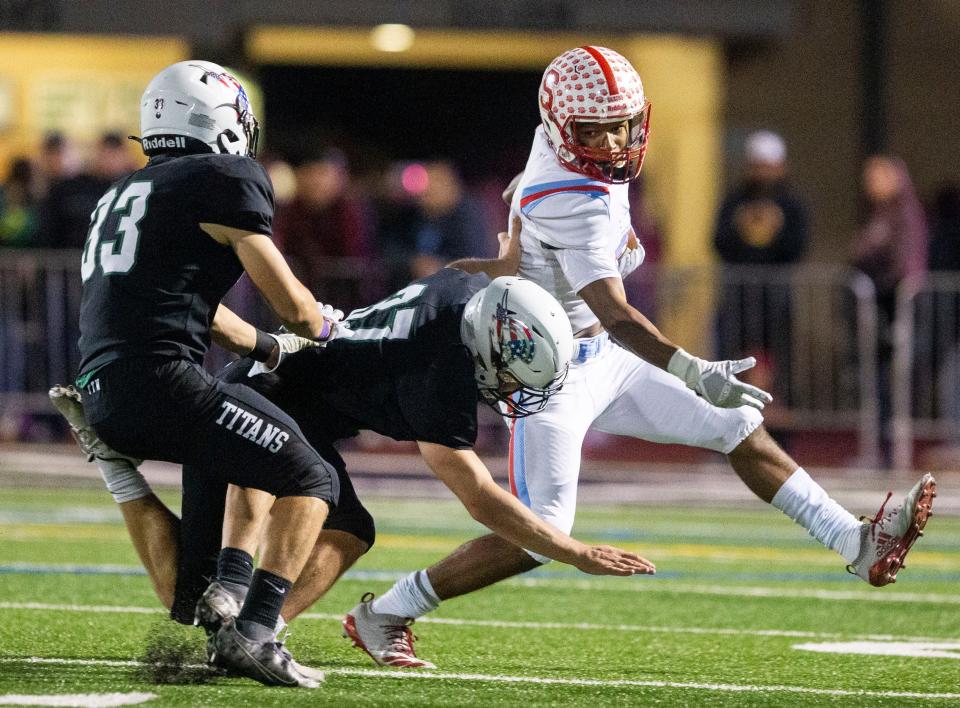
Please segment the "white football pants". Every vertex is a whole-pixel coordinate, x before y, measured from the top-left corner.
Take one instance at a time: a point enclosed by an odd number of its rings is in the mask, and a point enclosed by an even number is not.
[[[571,364],[567,378],[560,392],[551,397],[543,411],[513,422],[509,450],[510,490],[539,517],[566,533],[571,531],[574,522],[582,443],[588,429],[661,443],[677,443],[729,453],[763,422],[759,410],[747,406],[731,409],[718,408],[704,401],[677,378],[616,345],[604,333],[594,338],[576,341],[586,355]],[[533,559],[546,563],[550,560],[528,550]]]

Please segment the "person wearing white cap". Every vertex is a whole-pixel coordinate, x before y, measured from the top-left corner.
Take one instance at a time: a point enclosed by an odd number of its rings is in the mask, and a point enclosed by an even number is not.
[[[752,164],[785,166],[786,158],[786,145],[782,137],[772,131],[760,130],[749,135],[745,144],[745,151],[748,162]]]
[[[786,144],[782,137],[768,129],[750,133],[744,144],[745,171],[741,182],[726,196],[719,212],[714,233],[714,245],[722,262],[734,268],[753,266],[783,266],[795,263],[802,259],[808,244],[808,221],[805,205],[793,192],[787,180]],[[755,286],[729,282],[731,273],[728,268],[717,319],[717,352],[722,358],[753,355],[759,363],[752,374],[754,383],[761,386],[789,382],[790,342],[779,326],[790,317],[789,285]],[[788,402],[788,391],[779,390],[777,398]],[[763,313],[758,321],[756,312]]]

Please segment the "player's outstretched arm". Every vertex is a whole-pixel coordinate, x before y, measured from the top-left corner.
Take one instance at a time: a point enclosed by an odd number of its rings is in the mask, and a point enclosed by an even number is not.
[[[743,360],[711,362],[691,355],[670,341],[644,316],[628,303],[621,278],[604,278],[589,284],[578,292],[612,337],[626,348],[642,358],[676,376],[710,403],[719,407],[730,408],[746,405],[761,409],[773,399],[767,392],[739,380],[735,375],[753,367],[756,361],[751,357]]]
[[[296,334],[313,339],[326,339],[333,330],[333,323],[324,318],[311,292],[296,278],[283,256],[268,236],[221,225],[204,223],[199,226],[218,242],[233,248],[247,273],[286,327]]]
[[[498,257],[494,259],[466,258],[457,260],[451,263],[447,267],[456,268],[471,273],[485,272],[491,279],[502,276],[511,276],[516,275],[519,269],[521,256],[520,243],[521,221],[518,216],[514,216],[511,220],[509,231],[497,234],[499,248]]]
[[[590,547],[566,535],[540,519],[515,498],[498,486],[481,460],[473,450],[459,450],[431,443],[419,442],[419,448],[424,459],[439,479],[445,483],[462,502],[472,517],[508,541],[542,555],[574,566],[586,573],[604,575],[652,574],[656,571],[653,563],[633,553],[609,546]]]

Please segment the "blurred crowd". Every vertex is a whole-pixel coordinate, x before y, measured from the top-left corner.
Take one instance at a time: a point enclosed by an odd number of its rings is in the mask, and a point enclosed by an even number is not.
[[[368,304],[459,257],[495,255],[497,234],[508,222],[508,209],[500,194],[513,175],[505,173],[467,181],[449,160],[403,161],[366,174],[355,174],[345,151],[326,146],[291,160],[268,151],[259,158],[273,181],[276,197],[274,239],[297,273],[319,299],[346,310]],[[811,220],[804,188],[791,177],[786,141],[774,132],[763,130],[749,134],[738,147],[740,172],[717,208],[713,242],[721,272],[713,333],[714,353],[718,358],[756,357],[758,366],[743,377],[774,394],[777,406],[790,407],[794,374],[803,375],[789,323],[797,295],[789,275],[794,266],[808,260]],[[892,372],[898,285],[933,271],[960,271],[960,183],[943,184],[924,206],[914,187],[907,165],[894,155],[870,155],[862,165],[857,229],[833,258],[861,271],[873,282],[876,293],[878,402],[886,458],[888,453],[892,412]],[[143,164],[136,145],[118,133],[105,133],[92,145],[79,146],[61,133],[48,134],[34,155],[14,160],[0,188],[0,268],[4,249],[81,249],[97,202],[111,184]],[[960,412],[960,296],[946,303],[958,316],[915,326],[937,329],[920,334],[931,343],[919,360],[941,413]],[[3,368],[0,391],[34,391],[33,380],[46,380],[29,346],[18,347],[15,340],[44,339],[18,320],[31,301],[26,294],[0,320],[6,343],[0,349]],[[646,201],[642,177],[630,186],[633,226],[651,264],[659,261],[662,248],[659,227]],[[227,304],[261,327],[276,323],[249,281],[243,280],[227,297]],[[656,277],[633,277],[626,282],[627,296],[644,312],[657,316]],[[64,364],[68,370],[75,362],[74,302],[64,307]],[[7,433],[0,414],[0,438],[23,437],[20,423]],[[215,368],[225,363],[227,355],[214,348],[208,365]],[[853,315],[845,333],[830,334],[855,341]],[[38,278],[37,288],[49,289]]]
[[[507,222],[508,209],[499,194],[512,175],[495,175],[466,183],[451,160],[397,162],[374,174],[354,174],[346,154],[333,146],[301,155],[294,163],[268,151],[261,159],[274,184],[277,199],[273,237],[298,274],[318,298],[346,309],[366,304],[463,256],[493,256],[497,246],[496,234]],[[742,173],[718,206],[713,241],[723,273],[714,331],[717,357],[756,356],[759,365],[749,376],[789,405],[792,342],[782,326],[790,315],[792,293],[789,276],[753,285],[745,276],[760,266],[789,269],[807,258],[810,239],[809,209],[801,187],[791,180],[787,144],[778,134],[763,130],[748,135],[741,148]],[[960,184],[944,184],[924,207],[903,161],[893,155],[871,155],[862,164],[859,222],[847,252],[836,257],[867,275],[876,288],[881,416],[890,419],[890,369],[897,288],[905,279],[919,277],[931,270],[960,271]],[[140,166],[136,146],[119,133],[106,133],[84,152],[65,135],[48,134],[34,155],[14,160],[0,189],[0,249],[81,249],[95,205],[110,184]],[[651,263],[660,260],[660,230],[644,198],[642,179],[631,186],[634,227]],[[259,324],[267,315],[248,282],[232,292],[228,303]],[[656,315],[652,279],[637,278],[627,282],[628,295],[641,309]]]
[[[397,162],[376,174],[353,175],[346,153],[332,146],[301,155],[294,163],[268,151],[260,158],[274,183],[276,202],[274,239],[298,274],[318,298],[346,309],[366,304],[461,257],[485,257],[497,254],[496,234],[507,224],[508,206],[501,201],[502,189],[513,175],[497,175],[467,184],[451,160]],[[0,190],[0,248],[81,249],[95,205],[111,183],[139,167],[134,145],[118,133],[104,133],[83,159],[77,144],[60,133],[47,135],[35,156],[15,159]],[[655,260],[659,251],[659,232],[644,203],[639,187],[635,187],[635,229],[645,241],[649,260]],[[242,285],[233,297],[242,310],[257,307],[248,287]]]
[[[806,202],[790,178],[785,140],[771,131],[758,131],[748,136],[743,146],[743,176],[726,196],[719,210],[714,235],[716,253],[727,271],[734,275],[724,282],[716,323],[718,354],[722,357],[756,356],[759,365],[747,376],[788,404],[793,344],[789,330],[792,292],[790,267],[803,261],[807,253],[810,227]],[[881,427],[881,463],[890,464],[894,353],[899,290],[905,282],[922,283],[930,271],[960,271],[960,184],[943,183],[925,207],[918,195],[905,162],[892,154],[868,155],[861,168],[857,225],[845,254],[841,251],[838,258],[867,276],[874,287],[877,318],[877,402]],[[945,361],[960,353],[958,296],[950,293],[937,304],[942,309],[945,302],[951,314],[947,321],[921,318],[914,324],[917,342],[928,350],[921,377],[934,377]],[[745,269],[758,265],[783,268],[782,277],[754,285],[744,278]],[[942,396],[960,400],[960,376],[954,382],[939,387]],[[826,333],[841,338],[844,333]]]
[[[507,208],[499,196],[510,175],[498,175],[467,185],[452,161],[397,162],[376,174],[354,175],[344,151],[330,147],[302,155],[293,163],[268,151],[261,159],[274,183],[277,202],[273,237],[299,274],[317,296],[346,308],[362,304],[436,270],[446,262],[465,256],[489,256],[496,252],[496,234],[507,222]],[[93,209],[110,184],[139,166],[135,145],[118,133],[106,133],[83,153],[73,141],[58,132],[46,136],[35,155],[14,160],[0,189],[0,248],[81,249]],[[960,183],[943,185],[923,208],[905,164],[893,155],[872,155],[863,164],[859,226],[845,260],[869,276],[875,284],[882,317],[892,321],[896,286],[905,278],[933,270],[960,270]],[[719,205],[713,241],[719,261],[732,271],[751,266],[788,266],[804,261],[810,239],[810,222],[803,192],[791,182],[786,142],[774,132],[760,131],[750,134],[743,143],[742,174]],[[761,372],[769,359],[789,360],[788,351],[778,352],[774,326],[742,327],[746,297],[742,288],[724,293],[715,334],[719,356],[757,352]],[[641,180],[631,186],[634,226],[651,262],[657,262],[661,249],[659,228],[646,204]],[[785,290],[763,293],[767,322],[778,322],[789,307],[789,293]],[[652,296],[637,285],[632,294],[643,301]]]
[[[319,298],[355,305],[356,288],[330,293],[328,284],[363,279],[363,300],[387,292],[396,284],[424,275],[456,257],[489,255],[496,247],[496,223],[506,223],[506,208],[488,194],[466,186],[452,163],[444,161],[399,164],[378,181],[353,178],[345,155],[337,149],[325,149],[291,164],[271,154],[262,159],[276,186],[275,240]],[[119,134],[107,133],[98,140],[84,161],[76,144],[61,134],[47,135],[35,157],[15,159],[0,192],[0,247],[9,248],[76,249],[83,247],[93,208],[110,184],[139,167],[130,143]]]

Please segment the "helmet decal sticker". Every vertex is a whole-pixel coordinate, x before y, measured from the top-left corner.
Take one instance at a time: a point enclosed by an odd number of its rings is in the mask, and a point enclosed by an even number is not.
[[[503,294],[501,302],[497,304],[495,315],[497,336],[501,349],[501,357],[504,364],[508,365],[516,359],[528,364],[532,363],[535,356],[535,343],[531,329],[514,317],[516,313],[508,309],[507,302],[509,291]]]

